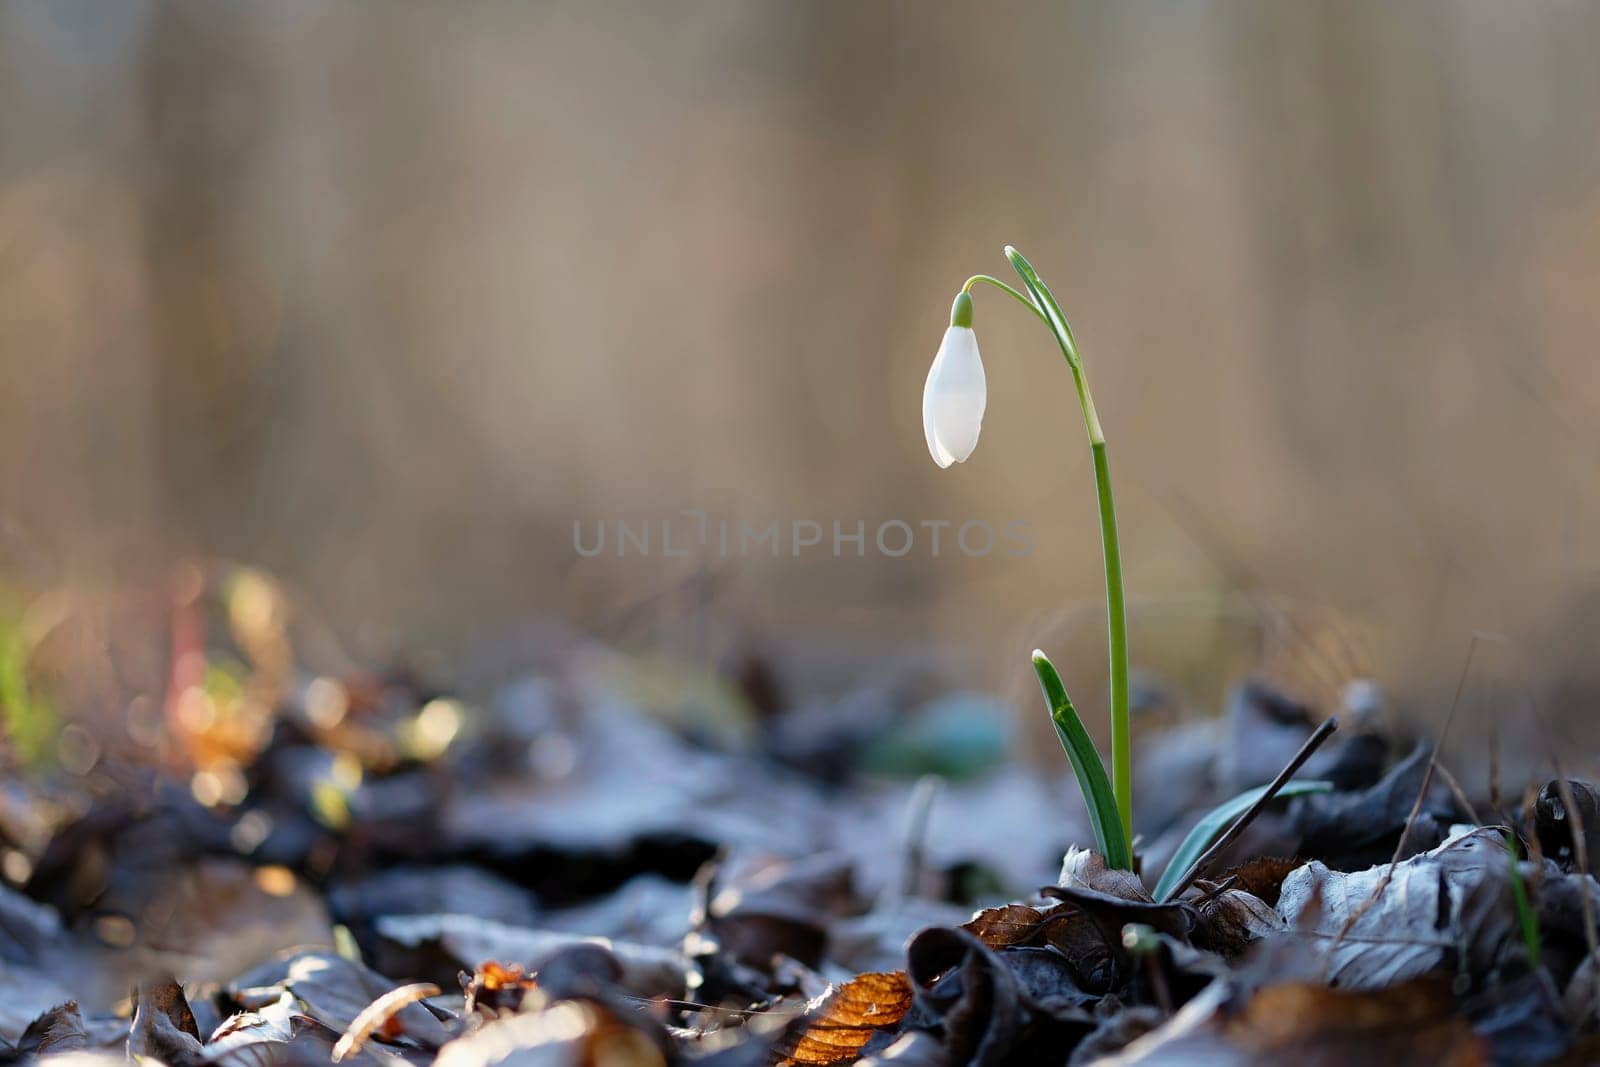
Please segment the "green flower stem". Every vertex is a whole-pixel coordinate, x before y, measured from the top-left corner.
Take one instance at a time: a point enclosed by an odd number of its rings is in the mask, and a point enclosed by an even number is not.
[[[1119,539],[1104,438],[1092,446],[1101,528],[1107,598],[1112,742],[1112,772],[1114,796],[1131,852],[1131,741],[1129,663],[1126,608]]]
[[[1029,263],[1015,248],[1007,246],[1004,252],[1032,297],[1030,304],[1051,329],[1070,368],[1092,450],[1100,516],[1106,583],[1112,735],[1112,778],[1116,803],[1131,852],[1131,741],[1126,608],[1118,533],[1103,430],[1086,380],[1083,366],[1071,329],[1056,300]]]
[[[995,287],[1007,293],[1025,306],[1043,322],[1049,327],[1049,321],[1041,310],[1034,304],[1032,300],[1004,282],[991,276],[979,274],[969,278],[964,284],[960,292],[970,294],[973,286],[981,282]]]

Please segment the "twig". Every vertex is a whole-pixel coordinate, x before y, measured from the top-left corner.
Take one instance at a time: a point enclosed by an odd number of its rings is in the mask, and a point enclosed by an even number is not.
[[[1196,879],[1203,893],[1195,903],[1203,904],[1208,902],[1235,887],[1240,880],[1238,874],[1230,875],[1220,882],[1214,883],[1200,879]]]
[[[1530,861],[1534,863],[1536,870],[1542,870],[1545,857],[1536,829],[1536,801],[1538,790],[1535,784],[1530,782],[1523,791],[1520,812],[1523,826],[1528,829],[1525,841]]]
[[[1457,780],[1444,763],[1439,762],[1436,767],[1437,772],[1450,790],[1456,800],[1462,807],[1474,825],[1486,825],[1479,816],[1474,806]]]
[[[1499,760],[1500,752],[1498,719],[1491,715],[1489,725],[1488,753],[1489,761],[1488,772],[1489,776],[1488,787],[1490,808],[1497,813],[1500,812],[1503,799],[1501,793]]]
[[[416,983],[391,990],[370,1003],[354,1019],[332,1050],[332,1062],[338,1063],[361,1050],[368,1038],[388,1024],[402,1009],[417,1001],[440,994],[440,987],[431,983]]]
[[[1262,795],[1221,834],[1216,840],[1185,872],[1164,899],[1176,900],[1204,869],[1242,833],[1307,760],[1337,728],[1337,719],[1329,718],[1319,726],[1266,788]]]
[[[1475,631],[1471,637],[1467,654],[1447,718],[1431,753],[1417,796],[1409,813],[1390,861],[1371,893],[1354,909],[1339,929],[1327,951],[1324,966],[1331,966],[1334,953],[1349,932],[1383,894],[1392,880],[1393,874],[1402,856],[1413,826],[1418,817],[1432,782],[1433,775],[1438,764],[1438,753],[1454,721],[1469,673],[1474,653],[1480,639],[1489,636]]]
[[[1569,826],[1573,841],[1574,856],[1580,877],[1582,918],[1587,945],[1591,958],[1600,955],[1593,902],[1589,890],[1589,872],[1586,837],[1582,818],[1569,782],[1564,773],[1559,759],[1554,759],[1558,792],[1569,818]],[[1600,982],[1593,983],[1597,1016],[1600,1017]]]

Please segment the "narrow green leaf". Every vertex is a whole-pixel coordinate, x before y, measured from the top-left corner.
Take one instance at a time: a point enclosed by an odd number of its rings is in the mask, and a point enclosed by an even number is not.
[[[1514,905],[1527,951],[1529,965],[1537,970],[1540,959],[1541,941],[1538,919],[1530,905],[1528,894],[1520,869],[1515,837],[1508,831],[1505,836],[1510,865],[1511,884]]]
[[[1132,870],[1132,857],[1111,786],[1098,752],[1080,720],[1056,670],[1042,651],[1034,650],[1032,662],[1051,712],[1052,720],[1063,748],[1073,768],[1083,795],[1098,849],[1110,868]]]
[[[1165,902],[1178,882],[1193,864],[1228,826],[1255,804],[1266,790],[1265,786],[1246,791],[1216,807],[1197,823],[1184,840],[1165,869],[1154,891],[1154,898],[1158,903]],[[1331,782],[1318,780],[1302,780],[1285,782],[1274,799],[1331,791]]]
[[[1081,371],[1081,361],[1071,329],[1059,304],[1027,259],[1013,247],[1007,246],[1004,253],[1021,278],[1026,289],[1055,335],[1068,361],[1076,371]]]

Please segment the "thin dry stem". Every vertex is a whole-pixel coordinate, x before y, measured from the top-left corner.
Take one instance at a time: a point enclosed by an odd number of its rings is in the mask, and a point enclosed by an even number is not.
[[[1438,754],[1455,719],[1476,648],[1481,635],[1475,632],[1471,637],[1467,654],[1448,715],[1430,757],[1416,798],[1408,815],[1395,849],[1383,874],[1368,896],[1351,913],[1330,944],[1325,959],[1325,967],[1331,966],[1333,954],[1352,929],[1388,888],[1429,790],[1438,761]]]
[[[1485,825],[1484,820],[1481,818],[1462,787],[1444,763],[1437,763],[1437,772],[1450,790],[1456,800],[1469,817],[1471,822],[1477,825]]]
[[[1261,812],[1306,761],[1337,728],[1337,719],[1330,718],[1321,723],[1297,752],[1266,788],[1258,799],[1227,828],[1196,860],[1163,899],[1169,901],[1177,899],[1221,852],[1235,840]]]

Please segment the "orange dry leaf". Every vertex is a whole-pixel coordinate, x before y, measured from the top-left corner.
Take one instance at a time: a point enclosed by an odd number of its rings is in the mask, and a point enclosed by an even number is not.
[[[977,936],[990,948],[1001,948],[1013,945],[1033,943],[1038,937],[1045,916],[1037,909],[1022,904],[1007,904],[981,911],[961,927]]]
[[[904,972],[871,972],[858,975],[837,989],[826,992],[808,1005],[803,1015],[805,1026],[780,1042],[775,1051],[779,1065],[805,1065],[815,1067],[852,1061],[870,1038],[882,1029],[898,1024],[911,1006],[913,994]]]
[[[465,1013],[469,1015],[478,1012],[492,1017],[521,1010],[524,999],[536,988],[535,980],[516,964],[503,965],[490,959],[480,964],[475,973],[465,986]]]
[[[1392,1061],[1458,1067],[1479,1067],[1488,1063],[1486,1046],[1464,1019],[1454,1013],[1448,985],[1425,978],[1372,992],[1330,989],[1314,983],[1284,982],[1261,989],[1240,1014],[1227,1022],[1223,1029],[1229,1043],[1256,1055],[1260,1062],[1347,1063],[1393,1056]]]

